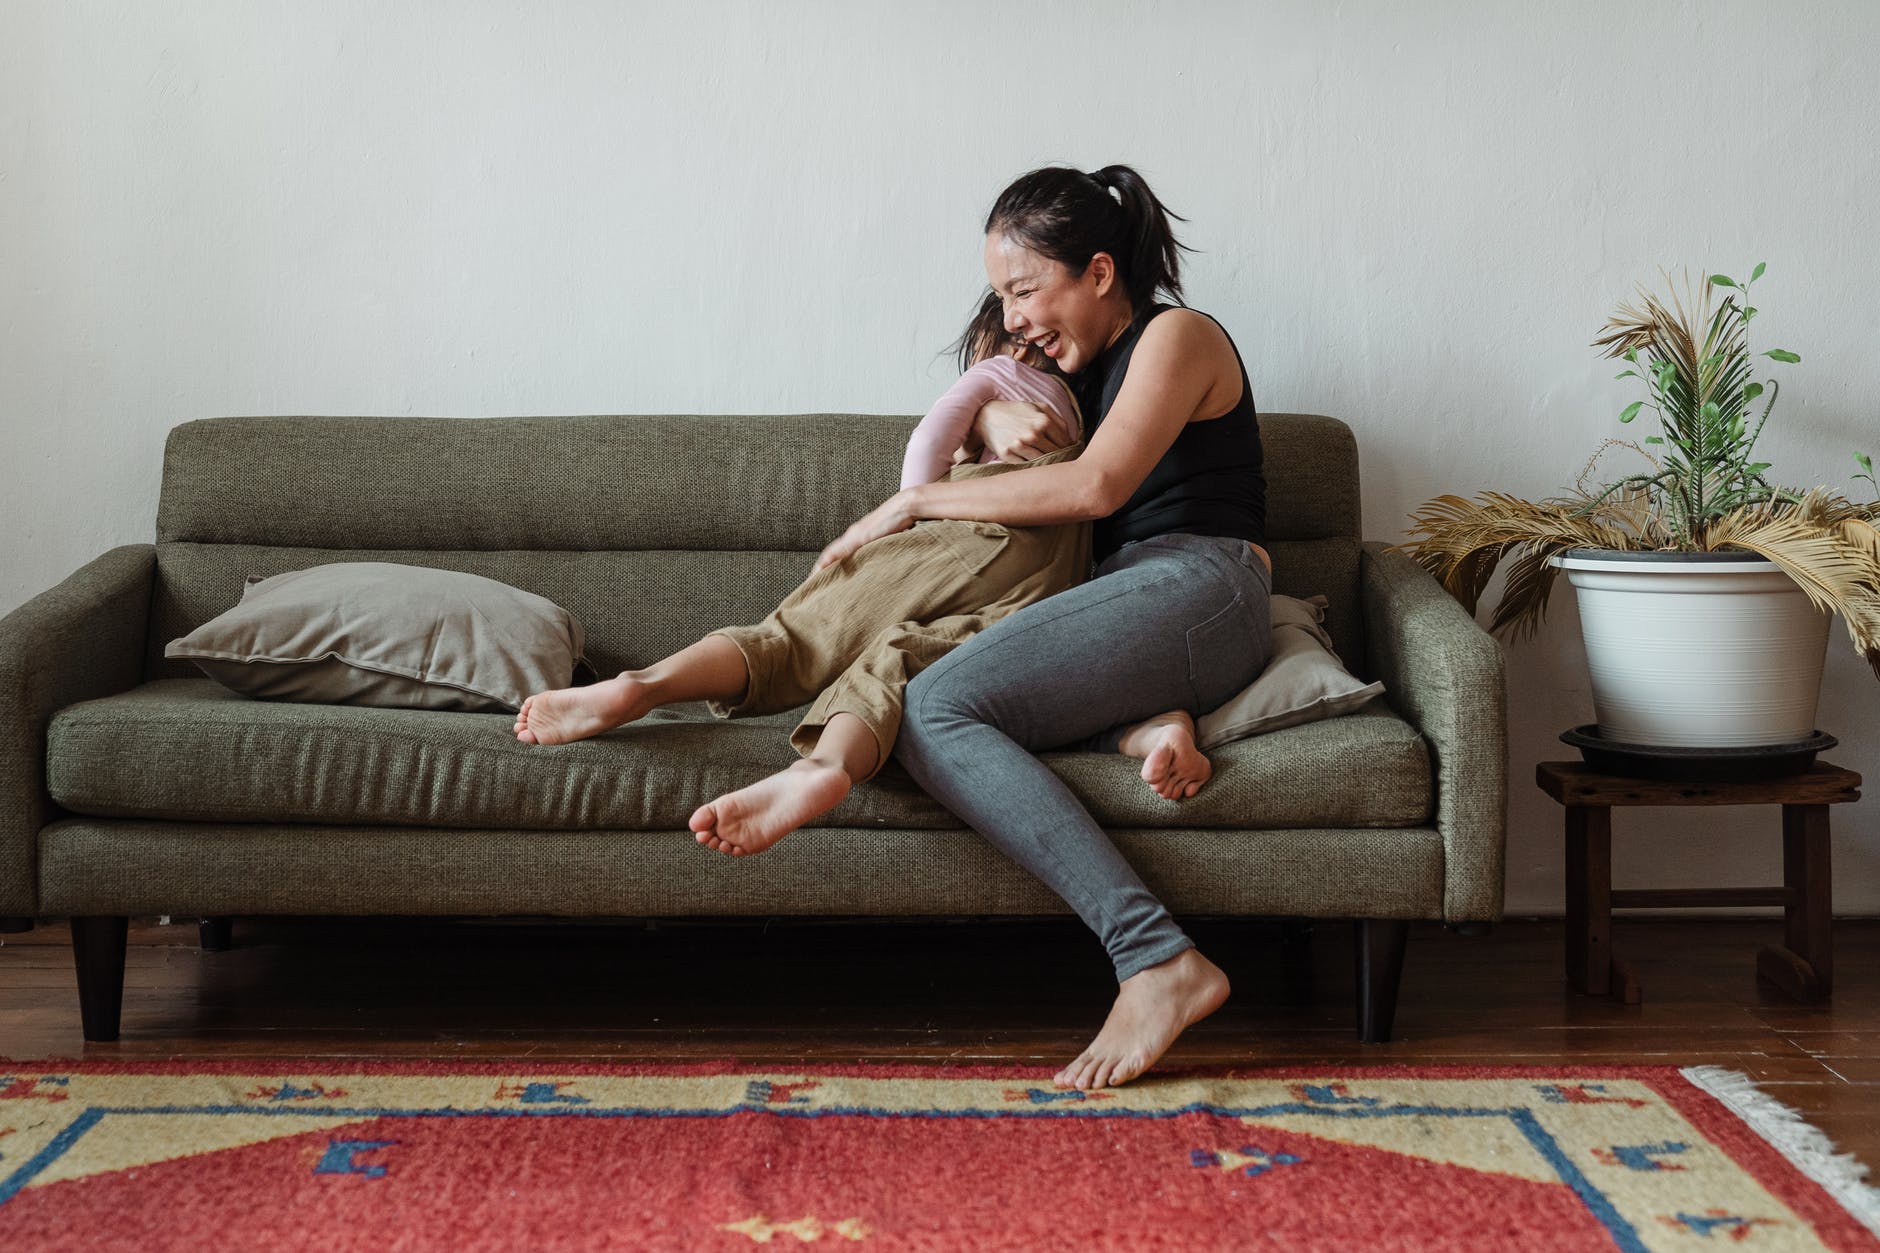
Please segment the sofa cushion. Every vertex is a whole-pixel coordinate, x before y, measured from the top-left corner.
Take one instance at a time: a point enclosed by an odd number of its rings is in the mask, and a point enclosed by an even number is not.
[[[648,666],[722,627],[759,622],[812,571],[814,555],[790,552],[722,552],[701,556],[682,552],[429,552],[417,550],[336,550],[177,543],[158,547],[156,585],[151,598],[151,629],[157,645],[147,659],[149,678],[195,678],[202,673],[191,663],[163,658],[163,643],[192,632],[239,601],[248,577],[274,575],[324,563],[377,561],[477,574],[544,598],[565,609],[585,628],[585,657],[601,675]]]
[[[1336,654],[1330,637],[1323,627],[1326,597],[1296,598],[1275,594],[1271,599],[1272,649],[1264,669],[1255,681],[1223,705],[1196,721],[1197,746],[1208,752],[1233,741],[1355,711],[1384,693],[1383,683],[1365,683],[1351,675]]]
[[[185,658],[230,690],[263,699],[400,708],[489,712],[516,711],[532,693],[569,686],[582,659],[584,633],[580,624],[552,601],[492,579],[468,573],[383,562],[340,562],[247,579],[240,603],[165,647],[166,658]]]
[[[515,741],[509,716],[261,702],[244,699],[203,678],[155,681],[121,695],[74,705],[55,715],[48,736],[48,787],[59,806],[88,816],[236,822],[285,822],[539,830],[683,830],[695,807],[795,761],[787,740],[792,714],[719,723],[696,706],[671,709],[596,739],[548,748]],[[1053,753],[1044,758],[1105,826],[1117,828],[1213,828],[1400,827],[1425,822],[1430,811],[1430,771],[1424,743],[1411,727],[1380,704],[1363,713],[1244,740],[1215,752],[1216,775],[1198,796],[1179,803],[1158,799],[1138,777],[1139,761],[1111,754]],[[817,823],[822,827],[953,828],[958,821],[891,767]]]

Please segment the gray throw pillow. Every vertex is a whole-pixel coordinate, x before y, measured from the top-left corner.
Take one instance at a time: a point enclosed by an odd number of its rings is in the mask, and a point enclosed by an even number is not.
[[[513,711],[535,691],[569,686],[584,652],[584,628],[565,610],[545,598],[475,574],[386,563],[362,562],[329,564],[248,581],[240,604],[165,647],[165,657],[188,659],[224,686],[246,695],[271,700],[461,711]]]
[[[1365,684],[1350,674],[1340,662],[1321,623],[1328,602],[1323,595],[1304,600],[1277,595],[1272,598],[1272,650],[1268,664],[1254,683],[1216,710],[1197,720],[1197,745],[1204,750],[1239,739],[1353,711],[1382,694],[1385,686],[1380,682]]]

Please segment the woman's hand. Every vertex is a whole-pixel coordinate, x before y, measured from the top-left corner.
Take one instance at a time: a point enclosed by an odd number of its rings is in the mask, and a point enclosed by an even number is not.
[[[1024,462],[1069,446],[1075,442],[1075,432],[1064,418],[1029,402],[995,400],[987,402],[979,409],[974,421],[974,430],[984,447],[993,451],[1000,461],[1009,463]]]
[[[817,558],[814,569],[819,571],[848,557],[870,541],[908,529],[915,519],[912,509],[911,489],[903,489],[855,523],[840,537],[825,548]]]

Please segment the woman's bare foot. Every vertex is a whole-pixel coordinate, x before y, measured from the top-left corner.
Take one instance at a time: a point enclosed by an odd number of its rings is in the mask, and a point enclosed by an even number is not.
[[[1211,761],[1196,747],[1194,719],[1185,711],[1174,710],[1135,725],[1125,732],[1119,746],[1121,753],[1144,760],[1141,776],[1157,794],[1166,799],[1179,800],[1194,796],[1212,775]]]
[[[1053,1078],[1059,1088],[1093,1089],[1122,1084],[1147,1072],[1186,1028],[1218,1009],[1231,990],[1225,973],[1196,950],[1189,948],[1174,958],[1140,972],[1123,981],[1113,1007],[1097,1037],[1082,1054]]]
[[[574,687],[539,693],[525,700],[513,726],[517,738],[526,743],[550,745],[591,737],[642,717],[657,705],[648,684],[625,673],[615,678],[584,687]]]
[[[838,765],[810,758],[799,761],[770,777],[701,806],[688,821],[699,843],[732,857],[760,853],[799,827],[835,807],[845,798],[852,786],[851,776]]]

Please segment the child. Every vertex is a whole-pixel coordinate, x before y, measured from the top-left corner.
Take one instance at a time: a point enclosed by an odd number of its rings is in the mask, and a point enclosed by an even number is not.
[[[719,630],[659,663],[595,685],[536,694],[523,703],[513,729],[524,743],[555,744],[588,737],[637,719],[659,705],[703,698],[718,716],[756,715],[814,703],[790,739],[804,759],[776,775],[699,807],[688,823],[701,844],[734,856],[759,852],[830,809],[886,762],[899,728],[905,685],[922,670],[990,623],[1087,578],[1090,559],[1090,527],[1076,524],[1012,528],[981,522],[930,519],[866,545],[847,559],[814,573],[761,624]],[[961,342],[962,363],[972,363],[916,427],[904,460],[902,485],[1002,473],[1076,457],[1080,443],[1025,463],[1003,464],[984,453],[978,464],[954,464],[980,405],[994,399],[1028,401],[1055,412],[1082,435],[1076,398],[1043,356],[1004,333],[1000,300],[989,293]],[[1167,800],[1192,796],[1211,774],[1211,765],[1195,746],[1191,716],[1177,710],[1130,728],[1120,751],[1145,760],[1142,777]]]

